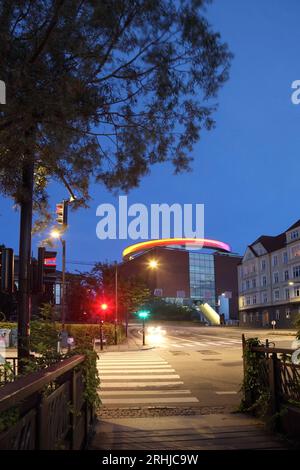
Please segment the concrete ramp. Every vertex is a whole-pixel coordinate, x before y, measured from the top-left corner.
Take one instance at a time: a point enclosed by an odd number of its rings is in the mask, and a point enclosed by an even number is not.
[[[200,307],[201,311],[205,317],[211,324],[212,325],[220,325],[220,317],[218,313],[207,303],[204,303],[200,305]]]

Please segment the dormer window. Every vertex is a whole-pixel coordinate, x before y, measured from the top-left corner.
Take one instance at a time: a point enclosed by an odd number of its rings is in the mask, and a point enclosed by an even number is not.
[[[293,230],[295,231],[292,231],[290,236],[291,240],[295,240],[299,238],[299,231],[297,230]]]

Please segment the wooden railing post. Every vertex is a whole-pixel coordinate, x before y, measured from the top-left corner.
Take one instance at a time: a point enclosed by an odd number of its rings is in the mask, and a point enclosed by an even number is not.
[[[277,385],[277,355],[276,353],[272,353],[271,357],[269,357],[268,361],[269,383],[270,397],[270,401],[271,413],[274,414],[278,411],[278,399],[277,392],[278,394]]]

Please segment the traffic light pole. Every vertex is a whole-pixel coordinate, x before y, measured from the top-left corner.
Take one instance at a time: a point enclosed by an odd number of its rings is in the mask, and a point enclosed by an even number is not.
[[[117,344],[117,332],[118,314],[118,266],[116,262],[115,269],[115,325],[114,340],[116,346]]]
[[[143,346],[145,346],[145,319],[143,319]]]
[[[100,320],[100,349],[102,352],[103,348],[103,320]]]

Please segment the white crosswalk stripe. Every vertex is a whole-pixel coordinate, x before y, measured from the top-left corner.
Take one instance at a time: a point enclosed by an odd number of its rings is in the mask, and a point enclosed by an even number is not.
[[[101,382],[99,394],[103,405],[108,406],[159,405],[180,405],[197,403],[198,399],[191,395],[190,390],[184,389],[184,384],[180,377],[170,364],[152,351],[143,356],[144,352],[137,351],[120,353],[116,352],[102,354],[97,362]]]
[[[241,346],[241,341],[236,339],[232,339],[228,338],[229,339],[220,338],[202,339],[198,341],[194,340],[184,341],[183,337],[177,342],[171,341],[173,342],[167,342],[159,346],[162,349],[178,349],[185,348],[191,349],[213,347],[218,348],[216,347],[229,348]]]

